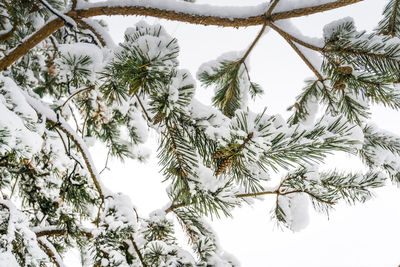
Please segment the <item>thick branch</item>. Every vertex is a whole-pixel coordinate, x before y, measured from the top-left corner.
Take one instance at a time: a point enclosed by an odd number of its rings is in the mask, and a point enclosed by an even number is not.
[[[0,60],[0,71],[3,71],[24,55],[31,49],[45,39],[54,32],[62,27],[65,23],[60,18],[56,18],[45,25],[39,30],[28,38],[22,43],[14,49],[9,52],[4,58]]]
[[[214,16],[200,15],[194,12],[190,13],[178,12],[174,10],[168,10],[155,7],[137,6],[110,6],[108,2],[104,2],[104,5],[91,7],[77,11],[79,17],[90,17],[104,15],[135,15],[150,16],[170,20],[186,22],[193,24],[210,25],[228,27],[243,27],[259,25],[263,24],[265,21],[265,14],[263,13],[252,16],[241,18],[235,18]],[[322,12],[338,8],[356,3],[363,0],[339,0],[334,2],[308,7],[275,13],[268,17],[269,20],[274,21],[278,20],[304,16]]]
[[[66,232],[66,231],[62,229],[47,229],[49,230],[44,230],[35,232],[37,237],[48,236],[61,236],[67,233]]]
[[[273,21],[309,15],[334,9],[349,5],[362,1],[363,0],[339,0],[334,2],[314,6],[275,13],[268,17],[263,14],[258,14],[254,16],[250,16],[245,18],[224,18],[216,16],[210,16],[196,15],[157,8],[153,7],[139,6],[109,6],[107,2],[102,6],[97,6],[85,9],[75,10],[70,11],[65,15],[75,19],[86,18],[103,15],[134,15],[149,16],[171,20],[186,22],[193,24],[210,25],[229,27],[244,27],[264,24],[266,20]],[[64,21],[60,18],[56,18],[45,25],[39,30],[33,34],[3,58],[0,62],[0,71],[3,71],[24,55],[35,46],[64,25]]]

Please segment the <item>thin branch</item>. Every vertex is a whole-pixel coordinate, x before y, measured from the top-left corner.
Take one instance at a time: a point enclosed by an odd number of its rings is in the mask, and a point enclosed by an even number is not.
[[[205,16],[160,9],[155,7],[135,6],[108,6],[106,1],[104,6],[97,6],[85,9],[69,11],[66,15],[73,19],[80,18],[86,18],[103,15],[136,15],[149,16],[176,21],[186,22],[194,24],[211,25],[230,27],[244,27],[264,24],[266,20],[270,21],[274,21],[291,18],[305,16],[330,10],[354,4],[363,0],[339,0],[334,2],[314,6],[275,13],[266,18],[265,14],[261,14],[244,18],[223,18],[215,16]],[[9,53],[4,58],[0,60],[0,71],[3,71],[24,55],[30,50],[54,32],[64,26],[64,21],[58,17],[46,24],[39,30],[33,34]]]
[[[81,162],[73,156],[70,152],[69,143],[70,143],[68,139],[68,147],[66,144],[64,140],[64,139],[61,134],[57,128],[54,128],[55,130],[58,134],[63,144],[65,152],[68,156],[83,168],[83,166]]]
[[[242,198],[251,197],[255,197],[259,196],[264,195],[276,194],[279,195],[278,192],[279,191],[264,191],[262,192],[255,192],[251,193],[239,194],[235,195],[236,198]]]
[[[60,109],[62,110],[66,104],[67,104],[70,99],[71,99],[76,95],[81,93],[82,92],[90,90],[92,90],[96,87],[93,85],[91,86],[90,86],[86,88],[81,89],[76,91],[69,96],[65,102],[61,105]]]
[[[76,9],[78,0],[72,0],[72,5],[71,10],[75,10]]]
[[[67,26],[72,28],[74,25],[71,24],[64,16],[65,16],[64,14],[62,15],[55,10],[54,9],[46,0],[39,0],[42,4],[43,5],[54,15],[63,20],[64,24]]]
[[[97,174],[95,174],[91,161],[85,151],[86,151],[82,146],[75,136],[62,126],[48,119],[49,122],[53,124],[60,130],[66,134],[74,143],[78,149],[78,150],[81,154],[85,162],[87,168],[95,186],[99,194],[103,202],[104,200],[104,196],[99,182],[97,178]]]
[[[274,9],[279,2],[281,0],[274,0],[273,2],[267,11],[265,15],[267,16],[265,17],[270,17],[270,16],[272,13]]]
[[[100,33],[93,27],[88,23],[81,19],[76,19],[76,20],[79,24],[93,33],[97,39],[101,44],[101,46],[105,47],[106,46],[106,42]]]
[[[108,151],[105,164],[103,169],[99,172],[99,175],[103,173],[105,170],[109,170],[108,165],[110,154],[111,154],[110,151]]]
[[[297,43],[305,47],[315,51],[322,52],[323,52],[323,48],[321,47],[316,46],[301,40],[290,34],[281,29],[273,23],[269,21],[268,25],[286,39],[288,39]]]
[[[141,253],[137,245],[132,236],[130,236],[130,240],[132,243],[135,251],[138,256],[139,259],[143,267],[147,267],[147,266]]]
[[[66,230],[60,229],[53,229],[49,230],[35,231],[35,233],[37,237],[48,236],[61,236],[66,234],[67,232]]]
[[[19,25],[19,23],[15,23],[17,24],[14,24],[12,28],[7,32],[5,33],[0,35],[0,42],[2,42],[7,40],[13,36],[13,35],[17,29]]]
[[[242,63],[244,63],[246,59],[259,40],[263,34],[266,28],[267,24],[265,23],[264,23],[260,31],[253,42],[252,43],[244,55],[239,62]]]
[[[293,190],[295,191],[290,191],[283,193],[278,194],[281,195],[287,195],[295,193],[304,193],[308,194],[311,198],[315,198],[317,201],[321,202],[331,205],[337,204],[334,202],[328,201],[323,199],[318,196],[315,195],[310,192],[301,190]]]
[[[64,266],[64,265],[61,261],[60,263],[60,258],[59,256],[50,242],[44,239],[40,239],[38,238],[37,240],[39,244],[43,247],[46,252],[53,261],[56,266],[59,267]]]
[[[323,79],[323,77],[319,72],[312,64],[307,58],[300,50],[297,46],[298,45],[294,44],[292,40],[297,40],[305,44],[307,43],[305,43],[290,35],[285,32],[279,28],[277,27],[272,23],[270,23],[271,28],[272,28],[278,32],[288,43],[299,56],[311,70],[317,77],[321,82]],[[307,44],[307,48],[310,48],[311,45]]]
[[[142,109],[149,123],[153,122],[152,121],[152,120],[148,114],[145,107],[144,106],[136,92],[134,93],[136,98],[137,98],[138,102]]]
[[[171,204],[165,211],[166,214],[174,210],[175,209],[188,206],[192,205],[192,203],[181,203],[179,204]]]

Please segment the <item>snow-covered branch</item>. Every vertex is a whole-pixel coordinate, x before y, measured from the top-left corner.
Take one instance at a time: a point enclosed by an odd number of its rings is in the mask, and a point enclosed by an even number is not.
[[[141,1],[117,1],[111,0],[108,1],[90,4],[81,4],[76,10],[72,10],[64,15],[73,19],[78,19],[104,15],[132,15],[149,16],[194,24],[222,26],[225,27],[244,27],[264,24],[266,20],[273,21],[297,17],[305,16],[330,10],[353,4],[363,0],[352,0],[324,1],[324,3],[273,13],[268,17],[264,16],[269,6],[265,5],[261,5],[253,7],[239,7],[241,8],[207,6],[174,1],[147,1],[144,3]],[[64,26],[64,22],[62,18],[57,18],[50,21],[5,56],[0,62],[0,71],[4,70],[42,41],[54,32]]]

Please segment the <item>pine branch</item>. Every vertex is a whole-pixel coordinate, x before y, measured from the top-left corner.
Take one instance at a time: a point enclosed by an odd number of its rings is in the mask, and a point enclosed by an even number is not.
[[[400,1],[398,0],[391,0],[387,2],[389,3],[385,6],[383,13],[384,18],[379,22],[378,30],[380,34],[390,35],[390,36],[394,37],[399,34],[399,25],[398,27],[399,17]]]
[[[66,134],[74,143],[81,154],[83,158],[90,175],[95,186],[103,203],[104,201],[104,197],[102,188],[99,182],[98,175],[92,160],[89,152],[84,144],[84,141],[78,136],[76,134],[66,123],[61,123],[58,116],[51,110],[47,108],[41,103],[37,100],[32,98],[28,95],[24,94],[26,100],[37,113],[46,118],[47,122],[53,126],[57,128]]]
[[[395,0],[394,5],[393,12],[390,22],[389,27],[389,31],[387,32],[393,36],[395,35],[394,27],[395,28],[397,14],[398,10],[399,0]]]

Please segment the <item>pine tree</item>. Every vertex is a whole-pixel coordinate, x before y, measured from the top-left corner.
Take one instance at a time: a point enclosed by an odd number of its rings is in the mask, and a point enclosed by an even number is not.
[[[400,60],[399,1],[388,0],[382,19],[373,32],[358,31],[352,19],[341,19],[325,26],[323,36],[318,42],[308,40],[283,21],[288,19],[322,12],[361,2],[357,0],[322,1],[319,5],[311,6],[304,1],[303,7],[290,8],[283,0],[273,0],[257,7],[236,9],[223,7],[210,10],[192,0],[174,0],[91,3],[85,0],[0,0],[0,266],[63,266],[63,255],[71,248],[79,249],[83,266],[238,266],[237,261],[225,254],[218,242],[217,235],[205,219],[231,215],[233,209],[247,204],[263,195],[272,195],[276,198],[271,217],[283,226],[296,231],[297,212],[293,212],[296,202],[310,202],[317,211],[328,213],[340,200],[352,204],[368,200],[373,194],[373,189],[389,183],[400,184],[400,138],[379,128],[370,122],[370,107],[378,103],[395,110],[400,109]],[[140,15],[196,24],[230,27],[260,26],[260,32],[244,51],[226,53],[200,67],[197,77],[203,87],[212,87],[215,91],[210,107],[195,100],[196,81],[188,71],[178,68],[179,42],[159,24],[151,25],[143,21],[126,30],[124,42],[116,46],[108,34],[104,21],[92,18],[99,15]],[[251,79],[248,58],[267,28],[274,30],[285,39],[316,76],[307,82],[292,107],[290,118],[251,111],[247,102],[263,93],[262,87]],[[107,147],[108,157],[143,160],[146,156],[140,149],[150,131],[158,135],[158,158],[170,202],[148,215],[140,213],[125,195],[112,192],[103,185],[88,148],[95,139]],[[367,167],[365,173],[349,173],[342,170],[319,171],[327,155],[338,151],[359,156]],[[192,249],[184,249],[175,236],[175,224],[181,225]],[[279,172],[282,176],[281,182],[271,190],[270,172]],[[316,53],[322,63],[311,61],[310,53]],[[325,111],[317,118],[315,105]]]

